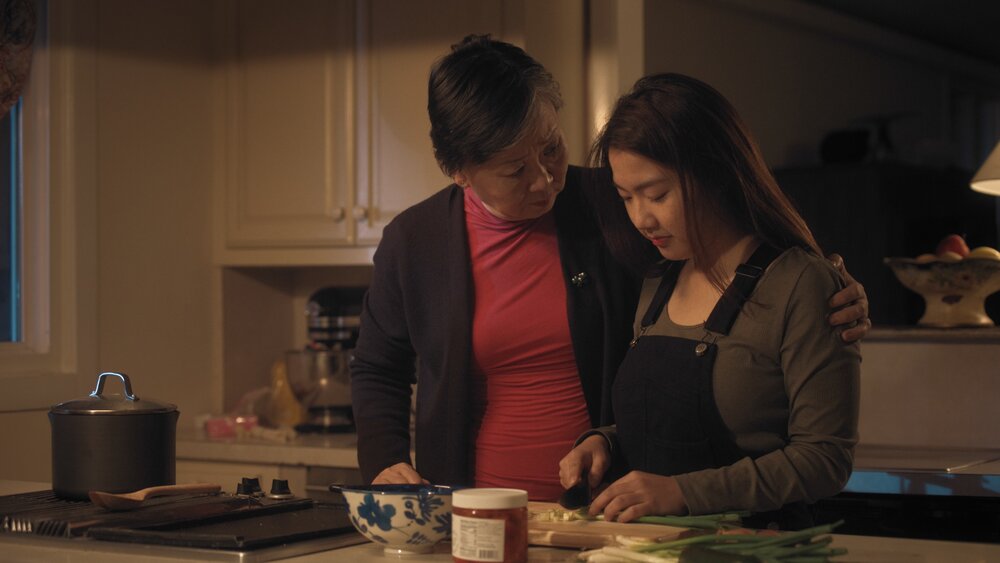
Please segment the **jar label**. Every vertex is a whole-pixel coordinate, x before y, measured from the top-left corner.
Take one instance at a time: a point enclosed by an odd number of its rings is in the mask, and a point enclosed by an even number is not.
[[[504,562],[505,519],[493,519],[471,518],[453,514],[452,529],[452,556],[466,561],[485,562]]]

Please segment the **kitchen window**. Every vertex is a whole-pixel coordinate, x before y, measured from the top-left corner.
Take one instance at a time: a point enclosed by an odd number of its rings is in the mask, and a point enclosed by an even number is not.
[[[0,121],[0,342],[16,342],[20,340],[21,315],[20,298],[21,275],[20,270],[20,244],[22,239],[20,225],[21,161],[21,133],[20,123],[22,103],[18,101]]]
[[[89,60],[65,51],[56,56],[49,48],[49,4],[44,0],[36,1],[37,19],[29,78],[16,105],[0,120],[0,247],[0,369],[0,412],[45,408],[75,393],[75,374],[83,352],[78,334],[89,334],[78,313],[80,279],[78,262],[88,259],[79,255],[79,214],[74,210],[90,198],[76,187],[81,182],[77,166],[89,166],[89,162],[64,149],[78,129],[73,101],[87,102],[86,92],[75,85],[79,76],[92,76]],[[82,15],[73,11],[74,3],[60,3],[59,30],[70,29],[67,24]]]

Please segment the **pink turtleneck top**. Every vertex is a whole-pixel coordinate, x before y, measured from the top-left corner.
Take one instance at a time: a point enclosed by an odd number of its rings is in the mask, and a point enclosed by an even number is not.
[[[530,221],[506,221],[491,214],[472,190],[466,187],[464,204],[471,259],[475,301],[472,335],[472,375],[484,379],[485,406],[475,445],[475,486],[526,489],[531,500],[555,500],[563,490],[558,477],[558,462],[571,448],[576,438],[591,426],[573,352],[566,307],[566,289],[560,258],[554,218],[551,212]]]

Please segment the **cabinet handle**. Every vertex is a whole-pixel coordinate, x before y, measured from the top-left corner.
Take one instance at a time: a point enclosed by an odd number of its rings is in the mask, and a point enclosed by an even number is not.
[[[358,206],[353,208],[352,215],[354,220],[358,222],[363,222],[367,220],[367,209],[363,207]]]
[[[333,209],[331,213],[332,220],[335,222],[340,222],[345,218],[346,214],[344,207],[338,207]]]

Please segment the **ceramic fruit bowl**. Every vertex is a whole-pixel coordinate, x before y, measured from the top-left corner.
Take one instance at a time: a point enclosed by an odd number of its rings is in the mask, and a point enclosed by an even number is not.
[[[355,528],[369,540],[383,545],[385,553],[395,555],[430,553],[439,541],[450,539],[452,515],[452,487],[425,485],[331,485],[329,489],[342,493],[347,502],[350,519]]]
[[[904,286],[922,296],[927,306],[917,325],[937,327],[970,327],[993,326],[994,322],[986,315],[984,307],[985,299],[994,292],[1000,291],[1000,260],[988,258],[935,259],[923,256],[916,259],[904,258],[885,258],[885,262]]]

